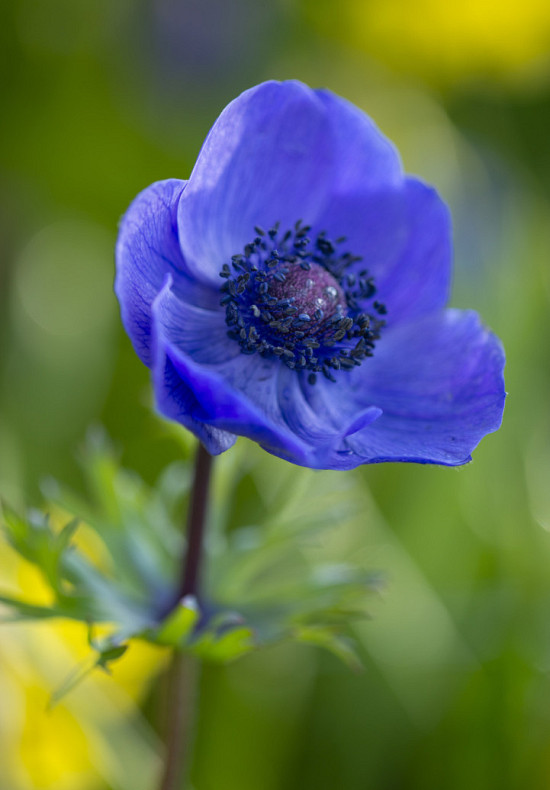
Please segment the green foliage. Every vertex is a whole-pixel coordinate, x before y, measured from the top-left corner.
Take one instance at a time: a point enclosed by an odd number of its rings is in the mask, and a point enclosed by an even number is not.
[[[54,697],[55,701],[94,668],[106,669],[123,655],[130,639],[140,639],[194,653],[206,661],[228,662],[270,643],[288,640],[323,646],[355,668],[358,664],[352,645],[341,633],[350,621],[365,617],[367,600],[377,579],[356,561],[343,558],[335,564],[334,533],[346,549],[341,553],[353,556],[353,537],[362,517],[362,498],[348,476],[288,468],[288,473],[270,485],[268,499],[250,510],[251,492],[261,489],[262,465],[251,464],[240,447],[218,462],[207,544],[204,589],[200,602],[189,596],[174,604],[173,597],[184,548],[180,525],[184,519],[192,468],[188,461],[169,465],[152,489],[120,465],[101,432],[91,432],[82,461],[90,497],[82,498],[49,480],[43,487],[47,502],[44,512],[30,511],[24,518],[5,505],[2,520],[6,538],[18,554],[40,571],[52,598],[47,606],[1,594],[7,621],[62,617],[83,621],[91,627],[109,623],[111,635],[99,643],[90,636],[91,659],[74,671]],[[256,523],[241,527],[238,516],[246,504]]]

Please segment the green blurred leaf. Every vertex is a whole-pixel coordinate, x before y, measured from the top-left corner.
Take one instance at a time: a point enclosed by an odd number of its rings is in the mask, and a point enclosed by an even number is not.
[[[57,706],[63,699],[68,694],[80,684],[98,665],[98,660],[92,655],[91,655],[74,668],[56,690],[51,695],[48,705],[48,709],[50,710]]]
[[[192,652],[205,660],[224,663],[232,661],[254,650],[257,646],[252,629],[246,626],[242,626],[228,630],[220,635],[216,631],[206,630],[201,636],[191,647]]]
[[[109,672],[111,663],[120,659],[128,651],[128,644],[110,646],[91,654],[74,668],[51,696],[48,707],[51,709],[57,705],[62,699],[90,675],[93,670],[97,668]]]
[[[46,619],[56,617],[65,617],[69,616],[63,609],[31,604],[5,594],[0,594],[0,604],[3,604],[13,611],[8,615],[4,617],[0,617],[0,622],[14,622],[20,620]]]
[[[111,663],[121,658],[128,650],[128,645],[121,645],[109,648],[101,652],[96,664],[99,667],[108,670]]]
[[[166,618],[154,635],[154,641],[159,644],[174,647],[179,647],[183,646],[199,620],[200,612],[196,600],[190,596],[186,596]]]
[[[360,563],[356,547],[361,544],[365,504],[349,477],[287,468],[280,479],[270,479],[268,488],[261,482],[268,467],[254,463],[242,451],[219,461],[219,484],[225,497],[233,497],[231,514],[222,502],[213,502],[214,517],[207,548],[202,599],[186,598],[166,615],[166,604],[173,596],[172,581],[178,578],[180,558],[184,549],[179,527],[188,495],[191,473],[188,462],[168,466],[153,489],[136,475],[121,468],[109,442],[97,429],[91,433],[82,459],[90,496],[81,498],[51,480],[43,487],[54,507],[50,512],[67,514],[63,525],[58,527],[59,516],[32,510],[24,517],[5,506],[2,519],[7,538],[18,553],[40,570],[50,589],[52,600],[47,608],[6,595],[0,601],[13,610],[12,620],[66,617],[89,624],[111,623],[114,633],[101,643],[89,636],[94,659],[74,671],[56,695],[58,700],[94,667],[106,669],[125,654],[129,641],[136,638],[194,653],[206,661],[229,662],[255,649],[286,640],[315,644],[331,651],[351,666],[357,666],[356,656],[341,631],[353,620],[366,618],[368,601],[380,580]],[[99,561],[92,560],[81,547],[77,532],[80,523],[82,530],[93,530],[103,546]],[[254,514],[238,497],[268,490],[267,501]],[[258,520],[252,525],[232,527],[243,507]]]
[[[362,663],[351,641],[327,627],[315,626],[303,626],[296,629],[294,633],[294,637],[296,641],[321,647],[332,653],[355,671],[359,671],[363,669]]]

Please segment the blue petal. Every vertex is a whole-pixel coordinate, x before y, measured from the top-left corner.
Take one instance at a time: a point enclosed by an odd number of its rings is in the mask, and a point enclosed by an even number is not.
[[[254,226],[261,226],[266,230],[279,220],[282,230],[292,227],[298,219],[312,225],[335,192],[347,188],[353,183],[362,183],[364,187],[392,183],[399,178],[400,166],[396,152],[367,117],[346,102],[326,92],[316,92],[301,83],[292,81],[283,83],[267,82],[243,93],[223,111],[206,139],[179,206],[178,217],[182,247],[186,258],[197,273],[208,273],[214,282],[222,265],[255,237]]]
[[[122,321],[138,355],[146,365],[150,363],[151,305],[162,286],[167,274],[172,271],[183,271],[184,265],[177,234],[176,221],[177,205],[187,182],[173,179],[151,185],[136,197],[121,220],[116,248],[116,267],[115,290],[121,309]]]
[[[401,161],[397,149],[380,131],[371,119],[355,105],[327,90],[315,91],[327,109],[327,123],[334,139],[336,166],[332,190],[332,194],[346,194],[350,192],[377,190],[385,186],[398,185],[403,177]]]
[[[201,419],[202,409],[199,392],[182,377],[178,368],[172,357],[178,358],[183,352],[178,351],[178,347],[186,347],[196,361],[191,364],[199,365],[206,359],[216,359],[220,353],[222,359],[230,358],[232,349],[226,334],[223,312],[202,309],[179,300],[172,289],[172,278],[168,275],[165,285],[152,304],[153,322],[153,346],[154,350],[153,381],[157,409],[164,416],[180,423],[195,434],[211,454],[216,455],[230,448],[236,441],[236,435],[209,424]]]
[[[330,387],[335,387],[334,383],[320,378],[314,386],[307,383],[307,374],[296,373],[285,366],[280,372],[278,380],[278,398],[282,419],[294,433],[310,446],[310,457],[306,465],[315,468],[336,468],[328,461],[341,446],[346,437],[374,422],[382,413],[380,409],[369,405],[364,408],[355,407],[350,411],[338,407],[338,397],[335,391],[330,392]],[[314,406],[306,394],[313,389],[319,392],[325,392],[328,397],[317,399]],[[293,458],[288,454],[278,453],[282,457],[300,464],[304,462]]]
[[[280,369],[280,361],[242,355],[237,344],[226,339],[227,359],[221,363],[215,353],[209,365],[208,350],[213,339],[215,346],[224,346],[221,324],[210,326],[206,322],[191,336],[182,332],[180,328],[194,319],[189,306],[177,299],[167,284],[153,304],[155,344],[155,359],[153,375],[156,404],[160,413],[183,424],[195,433],[213,455],[225,450],[224,442],[234,441],[236,435],[249,436],[262,444],[283,449],[289,444],[299,456],[308,451],[288,430],[277,424],[280,412],[277,400],[277,376]],[[231,358],[231,349],[236,349],[237,357]],[[220,310],[217,319],[224,317]],[[224,441],[219,441],[220,431]],[[196,341],[202,335],[202,343]]]
[[[211,455],[217,455],[228,449],[235,443],[237,436],[233,433],[221,429],[201,418],[203,414],[201,403],[196,399],[201,396],[188,383],[178,367],[168,353],[164,352],[164,347],[159,344],[157,348],[157,360],[154,369],[154,381],[157,411],[163,416],[179,423],[196,435]]]
[[[505,397],[503,374],[505,359],[500,341],[481,324],[477,313],[447,309],[412,325],[399,327],[387,332],[377,348],[375,355],[352,374],[349,386],[340,393],[341,402],[347,399],[347,408],[375,405],[384,412],[375,423],[349,437],[341,449],[342,457],[348,456],[348,466],[385,461],[409,461],[453,466],[468,463],[472,451],[486,434],[497,430],[501,423]]]
[[[351,194],[333,201],[320,222],[331,237],[346,236],[345,249],[363,258],[355,267],[359,270],[366,268],[373,277],[377,289],[376,298],[387,306],[386,324],[390,325],[407,321],[444,307],[448,301],[451,279],[452,254],[451,221],[448,209],[434,189],[413,178],[407,178],[397,187],[373,193]]]
[[[345,436],[377,418],[381,411],[375,408],[356,409],[351,415],[336,411],[332,414],[325,410],[318,413],[309,405],[301,388],[301,377],[277,360],[242,354],[237,343],[227,338],[223,312],[203,310],[180,301],[170,288],[169,280],[153,305],[155,344],[154,382],[157,409],[165,416],[180,422],[194,432],[213,455],[222,452],[234,441],[235,434],[249,437],[262,445],[266,450],[295,463],[311,467],[325,468],[327,459],[340,447]]]
[[[225,321],[225,311],[218,305],[216,309],[209,309],[190,304],[180,299],[174,290],[172,277],[168,276],[162,290],[153,306],[155,329],[160,329],[163,336],[173,345],[200,364],[213,365],[228,362],[241,355],[239,344],[227,336],[227,327]]]
[[[362,388],[362,384],[357,375],[372,360],[368,359],[364,362],[362,367],[356,371],[343,371],[335,374],[338,379],[334,382],[328,380],[318,373],[315,385],[309,385],[307,372],[294,377],[299,384],[299,392],[293,392],[295,401],[305,400],[309,410],[317,416],[319,420],[339,433],[339,447],[345,438],[368,426],[382,415],[382,411],[371,403],[356,397],[356,390]],[[299,410],[303,412],[304,406],[300,405]]]
[[[178,203],[186,185],[185,181],[171,179],[153,184],[139,194],[132,203],[121,221],[116,249],[116,268],[115,291],[120,303],[123,324],[138,355],[145,364],[151,365],[150,337],[151,333],[151,304],[160,291],[168,273],[173,276],[175,287],[182,296],[185,292],[188,298],[201,303],[215,303],[219,297],[190,279],[178,240],[176,216]]]

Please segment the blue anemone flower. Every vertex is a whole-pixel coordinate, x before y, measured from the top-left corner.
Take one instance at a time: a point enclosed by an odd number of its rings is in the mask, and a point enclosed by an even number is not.
[[[451,272],[451,230],[448,210],[434,189],[403,173],[398,152],[362,111],[332,93],[295,82],[266,82],[243,93],[224,110],[208,135],[188,181],[173,179],[154,183],[137,196],[122,219],[116,251],[116,287],[123,323],[141,360],[151,368],[157,411],[193,431],[211,454],[222,453],[241,435],[258,442],[267,451],[294,463],[312,468],[349,469],[368,462],[399,461],[453,465],[465,464],[482,436],[499,428],[504,404],[504,352],[498,339],[481,324],[476,312],[447,309]]]

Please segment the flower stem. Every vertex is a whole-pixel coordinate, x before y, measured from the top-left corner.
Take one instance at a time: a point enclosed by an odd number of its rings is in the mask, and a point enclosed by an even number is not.
[[[198,660],[193,656],[176,650],[173,655],[168,678],[168,707],[166,745],[166,758],[159,790],[182,790],[185,786],[186,770],[190,761],[193,730],[193,721],[198,691]],[[177,591],[175,605],[186,595],[199,596],[204,537],[212,463],[212,458],[201,443],[196,454],[194,479],[187,519],[187,543],[180,582]]]
[[[198,693],[198,662],[195,656],[174,650],[168,674],[168,683],[166,749],[166,755],[159,790],[184,790],[187,786],[187,777],[191,755],[194,727],[193,723]]]
[[[195,463],[195,472],[190,504],[187,519],[187,546],[181,579],[178,591],[178,602],[186,595],[199,596],[201,564],[202,559],[208,495],[209,491],[212,465],[212,457],[206,450],[203,445],[199,443]]]

